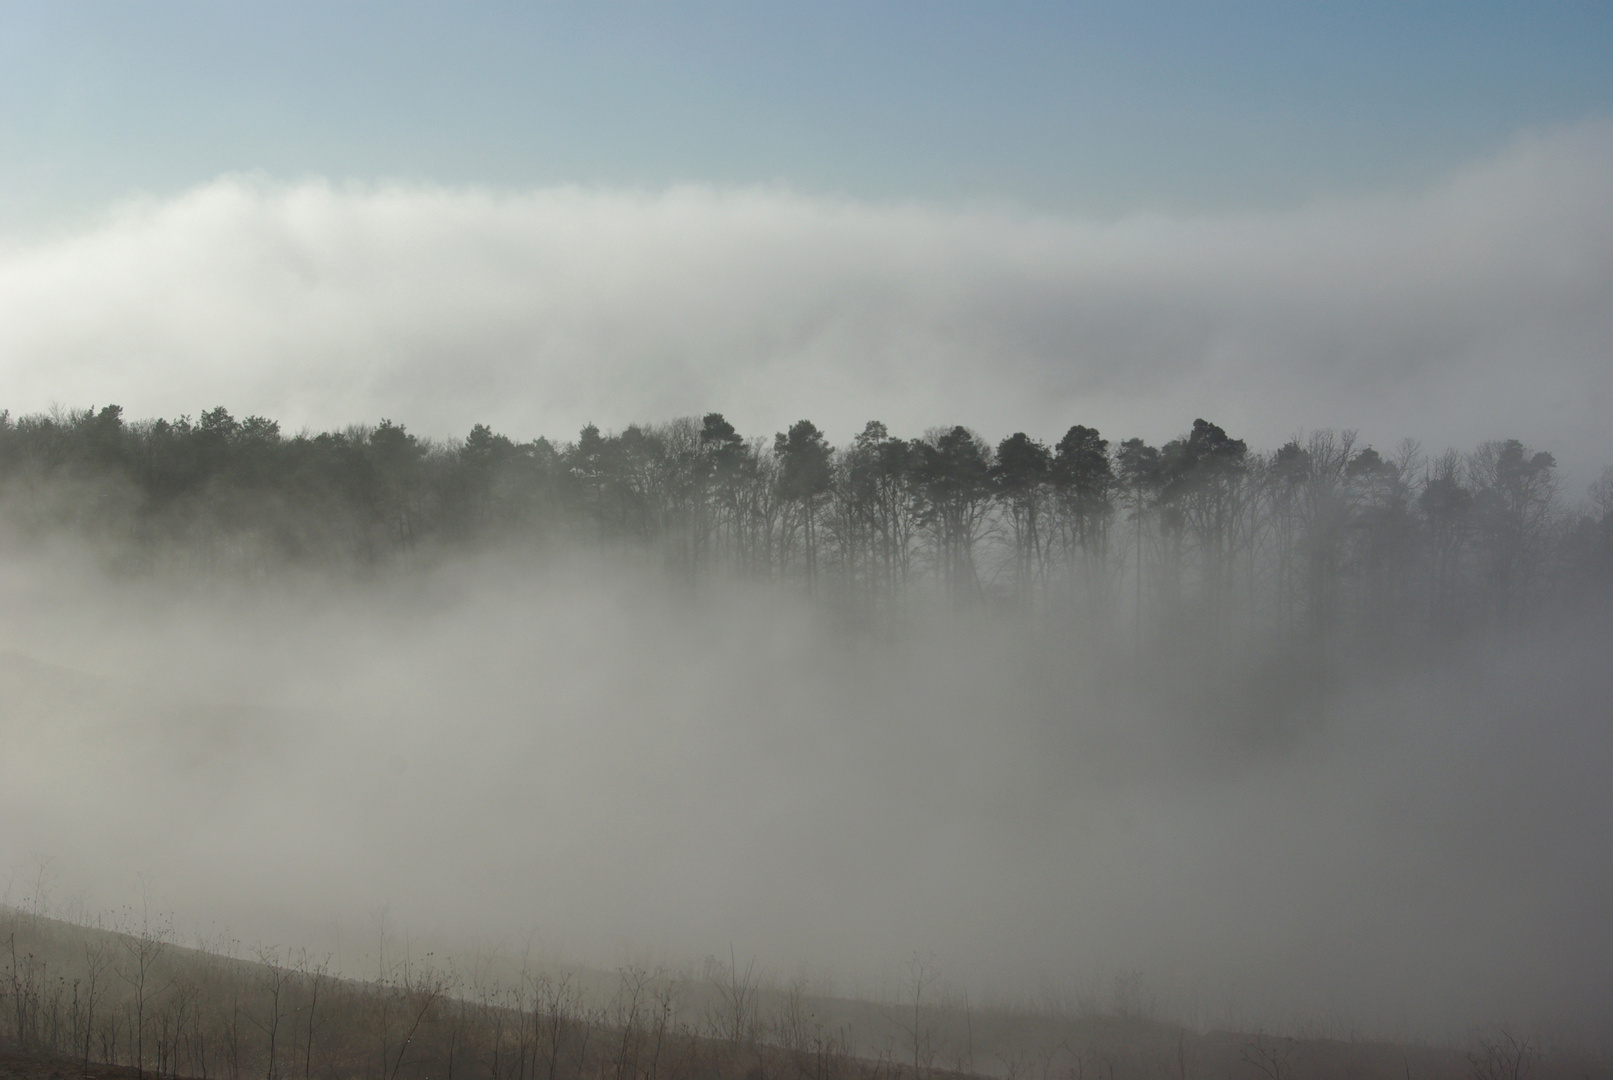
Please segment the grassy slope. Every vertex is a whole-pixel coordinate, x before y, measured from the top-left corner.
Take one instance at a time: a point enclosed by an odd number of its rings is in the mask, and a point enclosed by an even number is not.
[[[310,963],[261,963],[0,908],[0,1080],[80,1075],[88,1056],[90,1076],[124,1080],[140,1056],[147,1072],[210,1077],[342,1080],[426,1080],[453,1075],[468,1080],[535,1080],[553,1075],[677,1080],[700,1077],[862,1078],[912,1076],[916,1048],[921,1073],[1100,1080],[1574,1080],[1613,1075],[1607,1063],[1583,1055],[1526,1053],[1520,1061],[1501,1037],[1464,1049],[1188,1030],[1139,1017],[1039,1015],[1005,1010],[961,1010],[805,996],[725,972],[699,981],[628,969],[614,975],[538,972],[505,989],[466,985],[440,970],[401,966],[379,981],[330,978]]]

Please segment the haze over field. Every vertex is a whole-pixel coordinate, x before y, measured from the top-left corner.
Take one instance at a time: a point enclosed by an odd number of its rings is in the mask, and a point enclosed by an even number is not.
[[[350,964],[372,946],[374,909],[429,939],[535,941],[573,960],[610,965],[635,948],[684,959],[737,947],[780,970],[888,991],[912,953],[931,954],[956,983],[1002,994],[1104,993],[1113,974],[1139,970],[1167,1009],[1205,1023],[1312,1023],[1450,1034],[1481,1016],[1599,1028],[1606,1014],[1612,872],[1594,857],[1609,817],[1606,628],[1580,629],[1511,649],[1482,645],[1446,668],[1349,681],[1315,717],[1270,716],[1255,734],[1207,715],[1186,685],[1139,692],[1028,633],[937,625],[895,642],[846,641],[800,604],[739,593],[698,601],[666,593],[653,574],[568,565],[541,572],[492,560],[389,588],[164,590],[13,564],[7,568],[6,753],[0,784],[13,903],[28,897],[32,853],[49,853],[57,903],[82,891],[91,911],[134,901],[137,876],[188,919],[246,934],[326,937],[339,922]]]
[[[460,960],[492,947],[597,967],[731,957],[845,993],[897,996],[919,962],[974,1002],[1113,1002],[1198,1027],[1465,1041],[1500,1024],[1543,1045],[1613,1046],[1613,427],[1613,20],[1596,8],[1148,14],[935,5],[798,15],[778,6],[463,12],[403,3],[385,28],[368,7],[135,8],[0,12],[0,109],[18,133],[0,163],[0,902],[74,916],[157,908],[202,933],[329,950],[359,974],[379,927]]]

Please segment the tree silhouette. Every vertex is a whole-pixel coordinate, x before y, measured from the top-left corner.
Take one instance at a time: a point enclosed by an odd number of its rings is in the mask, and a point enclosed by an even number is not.
[[[1035,619],[1081,609],[1085,624],[1142,642],[1147,625],[1208,641],[1234,623],[1252,634],[1303,629],[1382,643],[1485,625],[1523,626],[1561,604],[1613,602],[1613,480],[1594,486],[1588,506],[1566,505],[1553,455],[1509,439],[1426,458],[1409,439],[1392,456],[1357,444],[1353,432],[1315,431],[1262,454],[1203,418],[1159,449],[1135,437],[1113,445],[1090,426],[1072,425],[1052,447],[1021,430],[991,445],[962,425],[903,439],[875,420],[839,449],[805,419],[769,440],[748,440],[718,412],[608,432],[588,424],[570,443],[522,442],[477,423],[462,440],[422,439],[395,422],[286,436],[274,420],[213,406],[198,415],[130,421],[118,405],[17,416],[0,410],[0,527],[6,539],[44,543],[63,530],[79,532],[131,573],[163,565],[198,573],[265,572],[284,563],[403,565],[442,557],[464,545],[605,545],[643,549],[692,580],[720,572],[806,583],[827,599],[871,617],[933,594],[961,603],[1011,607]],[[1112,551],[1109,533],[1118,511],[1123,521]],[[1112,608],[1103,600],[1130,593],[1130,604]]]
[[[1145,563],[1143,544],[1145,518],[1163,483],[1162,455],[1157,448],[1149,446],[1137,437],[1122,442],[1115,456],[1116,479],[1125,501],[1133,527],[1133,552],[1134,622],[1136,646],[1140,653],[1142,636]]]
[[[994,462],[987,471],[998,494],[1008,509],[1012,533],[1015,591],[1022,601],[1029,600],[1033,578],[1037,575],[1041,553],[1040,522],[1048,478],[1052,467],[1052,455],[1046,446],[1019,431],[998,444]]]
[[[1109,444],[1096,429],[1074,424],[1057,445],[1051,471],[1051,478],[1065,526],[1064,537],[1067,556],[1080,552],[1085,571],[1089,575],[1105,555],[1108,523],[1113,511],[1113,500],[1117,479],[1108,450]]]
[[[1203,565],[1202,577],[1207,605],[1212,614],[1220,610],[1229,571],[1227,553],[1237,516],[1240,481],[1245,473],[1246,443],[1240,439],[1231,439],[1220,426],[1196,418],[1188,436],[1167,443],[1161,450],[1161,476],[1160,503],[1171,511],[1168,519],[1179,542],[1184,529],[1195,538]],[[1173,549],[1171,585],[1176,589],[1180,547]]]
[[[1460,616],[1460,604],[1457,586],[1461,569],[1461,561],[1472,522],[1473,493],[1462,484],[1460,455],[1454,450],[1448,450],[1433,461],[1418,501],[1427,529],[1431,552],[1429,563],[1429,590],[1430,618],[1437,624],[1448,624]]]
[[[817,507],[821,496],[828,492],[831,484],[830,447],[821,432],[809,420],[800,420],[775,438],[775,454],[780,461],[779,490],[781,498],[800,507],[805,539],[805,570],[809,587],[817,573],[816,526]]]
[[[930,527],[936,543],[936,559],[946,590],[956,600],[972,595],[980,588],[973,553],[992,491],[990,481],[991,460],[988,447],[965,427],[955,426],[916,443],[915,475],[925,500],[923,521]]]
[[[1504,621],[1512,615],[1516,606],[1526,600],[1539,560],[1541,543],[1551,520],[1558,492],[1553,455],[1546,452],[1530,452],[1516,439],[1483,443],[1469,459],[1468,468],[1474,487],[1473,520],[1487,557],[1491,593],[1498,614]]]

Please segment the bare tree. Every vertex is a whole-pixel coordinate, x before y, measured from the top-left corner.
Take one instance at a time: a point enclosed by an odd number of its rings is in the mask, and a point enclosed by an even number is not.
[[[1480,1039],[1476,1048],[1467,1054],[1473,1080],[1523,1080],[1539,1051],[1529,1038],[1520,1039],[1503,1030],[1494,1037]]]
[[[305,950],[299,957],[298,970],[307,982],[309,995],[306,1007],[307,1012],[303,1053],[304,1080],[311,1080],[313,1051],[316,1029],[323,1017],[320,1008],[320,995],[328,976],[329,956],[315,964],[311,962]]]
[[[126,961],[117,971],[132,992],[131,1000],[135,1066],[138,1076],[144,1077],[146,1019],[153,1000],[166,988],[158,984],[156,968],[167,947],[168,934],[166,924],[160,921],[154,927],[147,908],[143,907],[141,925],[132,932],[125,932],[121,939]]]
[[[90,1063],[92,1038],[96,1008],[105,994],[107,975],[113,963],[113,957],[110,945],[104,937],[95,935],[88,938],[84,945],[83,989],[82,1000],[84,1011],[82,1069],[87,1071]]]
[[[717,994],[718,1004],[709,1017],[714,1036],[735,1045],[755,1043],[757,1031],[757,1011],[760,986],[760,976],[753,958],[743,972],[739,970],[731,948],[730,962],[725,966],[716,957],[708,957],[705,966],[706,978]]]
[[[1246,1041],[1240,1049],[1239,1060],[1256,1068],[1266,1080],[1283,1080],[1287,1074],[1294,1040],[1268,1036],[1261,1033]]]
[[[907,1035],[912,1052],[912,1065],[916,1075],[931,1067],[934,1059],[933,1030],[927,1016],[926,994],[932,989],[939,976],[931,960],[915,955],[907,964],[906,988],[907,1010],[899,1024]]]
[[[422,970],[415,969],[407,960],[404,965],[401,992],[405,1026],[397,1051],[385,1076],[385,1080],[396,1080],[414,1040],[433,1009],[449,989],[447,981],[428,965]]]
[[[259,966],[258,977],[259,989],[267,1004],[267,1015],[261,1020],[249,1013],[247,1018],[265,1035],[267,1060],[264,1080],[276,1080],[277,1054],[280,1023],[285,1014],[284,1006],[289,987],[290,973],[281,965],[277,948],[258,948],[256,955]]]

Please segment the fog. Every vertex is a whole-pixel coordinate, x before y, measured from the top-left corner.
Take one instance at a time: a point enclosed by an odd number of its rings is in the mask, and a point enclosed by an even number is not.
[[[1488,1021],[1604,1039],[1613,1009],[1613,868],[1603,856],[1613,835],[1609,628],[1585,623],[1486,637],[1417,661],[1343,661],[1325,693],[1249,657],[1182,648],[1151,658],[1142,679],[1082,634],[927,608],[897,628],[851,628],[798,590],[715,584],[696,592],[630,556],[456,557],[419,570],[330,577],[288,571],[265,580],[114,576],[67,543],[1,563],[0,867],[9,868],[7,900],[90,917],[129,904],[174,912],[181,926],[249,941],[321,942],[357,964],[381,922],[437,949],[533,948],[586,965],[652,955],[675,963],[733,949],[786,978],[802,972],[843,992],[886,993],[912,956],[929,957],[952,985],[1007,1001],[1076,994],[1137,972],[1166,1015],[1189,1022],[1452,1038]]]
[[[1076,417],[1157,439],[1173,435],[1185,416],[1206,415],[1271,447],[1301,429],[1354,426],[1379,446],[1413,434],[1432,448],[1509,437],[1551,445],[1563,466],[1582,483],[1609,457],[1605,418],[1613,387],[1605,346],[1613,329],[1613,126],[1593,122],[1522,135],[1505,151],[1426,187],[1281,211],[1200,217],[1137,215],[1112,220],[1038,216],[999,206],[856,202],[773,188],[680,187],[658,191],[549,188],[530,192],[229,175],[171,199],[132,198],[88,226],[0,242],[0,369],[13,411],[119,402],[136,416],[193,413],[227,400],[239,413],[277,416],[289,431],[388,415],[439,437],[485,422],[520,439],[718,409],[743,431],[773,431],[807,415],[840,441],[872,417],[913,432],[951,416],[996,439],[1016,430],[1061,431]]]

